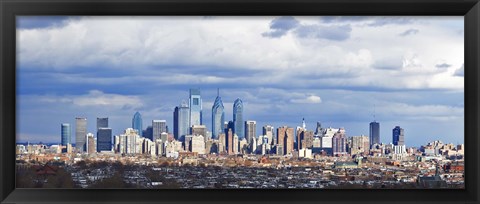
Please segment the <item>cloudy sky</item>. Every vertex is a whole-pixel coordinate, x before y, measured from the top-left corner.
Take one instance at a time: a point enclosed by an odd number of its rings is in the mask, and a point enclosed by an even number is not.
[[[232,105],[235,98],[242,98],[245,107],[244,120],[257,120],[257,132],[261,134],[261,127],[266,124],[296,126],[305,118],[308,129],[314,129],[316,121],[320,121],[324,127],[345,127],[348,136],[369,135],[369,123],[375,119],[380,123],[382,142],[392,143],[392,130],[397,124],[405,129],[406,146],[417,146],[433,140],[463,144],[464,128],[464,17],[329,17],[18,17],[17,25],[17,142],[60,142],[60,123],[70,123],[74,126],[74,118],[78,116],[88,117],[88,132],[95,132],[96,117],[107,117],[115,135],[130,126],[134,111],[140,111],[143,117],[144,129],[154,119],[166,119],[172,131],[173,108],[188,98],[188,88],[198,88],[202,91],[204,123],[211,130],[211,109],[218,87],[225,107],[225,120],[232,120]],[[75,135],[72,128],[72,142]]]

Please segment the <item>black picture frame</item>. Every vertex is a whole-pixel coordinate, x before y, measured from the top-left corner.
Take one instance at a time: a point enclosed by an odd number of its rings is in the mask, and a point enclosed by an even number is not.
[[[478,0],[296,0],[142,0],[138,1],[132,0],[0,0],[0,31],[1,35],[0,72],[1,79],[0,110],[0,199],[1,203],[207,203],[446,203],[479,203],[480,145],[478,137],[480,132],[478,117],[480,113],[479,105],[480,75],[479,69],[480,45],[480,4]],[[465,167],[465,189],[419,190],[352,190],[281,189],[277,190],[268,189],[202,190],[189,189],[185,190],[106,189],[15,189],[15,125],[16,95],[15,48],[16,36],[15,15],[92,15],[96,16],[121,15],[235,15],[383,15],[387,16],[400,15],[426,16],[431,15],[459,15],[465,17]]]

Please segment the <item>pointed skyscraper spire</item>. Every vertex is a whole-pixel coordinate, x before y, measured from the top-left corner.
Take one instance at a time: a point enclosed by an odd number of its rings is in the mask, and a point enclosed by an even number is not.
[[[219,136],[222,132],[224,124],[224,106],[220,96],[219,95],[219,88],[217,88],[217,96],[214,103],[212,107],[212,135],[214,139],[218,139]]]
[[[136,111],[136,112],[133,117],[132,122],[132,128],[138,131],[137,132],[137,133],[142,136],[142,132],[143,128],[142,126],[143,122],[141,114],[140,115],[139,111]]]

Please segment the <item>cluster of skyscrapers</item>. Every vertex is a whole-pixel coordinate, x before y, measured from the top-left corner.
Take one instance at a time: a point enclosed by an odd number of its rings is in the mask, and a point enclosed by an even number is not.
[[[91,133],[87,133],[87,118],[81,117],[77,117],[75,120],[75,139],[76,149],[80,151],[93,152],[107,151],[111,151],[112,145],[112,129],[108,127],[108,118],[97,118],[96,137]],[[66,123],[61,123],[61,145],[65,147],[71,145],[71,128],[70,124]]]
[[[233,102],[233,121],[225,121],[225,109],[218,90],[212,109],[212,122],[211,133],[203,123],[203,113],[201,93],[199,89],[190,89],[188,103],[184,101],[173,109],[173,135],[169,130],[166,120],[152,120],[151,124],[144,129],[142,116],[138,111],[133,115],[131,128],[127,128],[123,134],[112,136],[112,129],[108,127],[108,118],[97,118],[97,124],[96,135],[87,132],[87,119],[80,117],[76,118],[75,135],[76,151],[89,153],[107,151],[113,151],[124,154],[147,154],[169,156],[174,156],[180,152],[189,152],[201,154],[267,154],[286,155],[297,154],[307,157],[313,153],[330,155],[361,154],[367,154],[372,149],[386,148],[380,141],[380,124],[375,121],[370,123],[370,133],[369,137],[361,135],[347,138],[345,128],[323,128],[318,121],[315,130],[307,130],[304,119],[301,126],[295,128],[286,126],[275,128],[271,125],[265,125],[261,135],[256,135],[257,122],[252,120],[244,120],[244,106],[242,100],[238,98]],[[397,154],[405,154],[405,149],[403,129],[398,126],[392,130],[392,144],[391,151]],[[68,147],[71,143],[70,139],[71,125],[64,123],[61,127],[62,146]]]

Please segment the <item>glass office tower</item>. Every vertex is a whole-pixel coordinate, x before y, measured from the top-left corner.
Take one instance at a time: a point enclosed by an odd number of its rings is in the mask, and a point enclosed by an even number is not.
[[[194,125],[202,125],[202,101],[199,89],[190,89],[189,103],[190,109],[190,127]]]
[[[184,101],[180,105],[175,108],[174,113],[174,138],[183,142],[184,140],[185,135],[189,134],[189,123],[190,125],[189,118],[189,108],[188,104]]]
[[[370,129],[369,134],[370,146],[371,148],[373,144],[380,144],[380,126],[378,122],[374,121],[370,123]]]
[[[234,127],[233,132],[235,135],[236,133],[239,138],[239,139],[243,139],[245,137],[244,130],[243,112],[244,106],[243,108],[243,103],[241,99],[237,98],[234,102],[233,107],[233,117]]]
[[[141,114],[137,111],[134,115],[132,121],[132,128],[135,130],[137,130],[137,132],[140,136],[144,136],[142,135],[143,133],[142,129],[143,131],[142,123],[143,123]]]
[[[97,130],[97,150],[98,152],[103,151],[111,151],[112,149],[112,130],[113,129],[109,128],[102,127]]]
[[[71,128],[70,124],[66,123],[62,123],[64,124],[61,124],[61,145],[63,146],[67,146],[67,144],[71,144]]]
[[[217,96],[214,103],[212,107],[212,137],[216,139],[221,132],[222,134],[224,127],[224,106],[220,96],[219,97],[219,93],[217,91]]]

